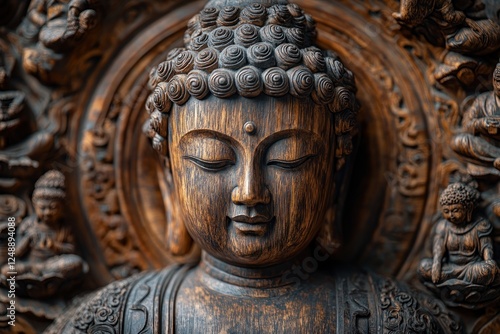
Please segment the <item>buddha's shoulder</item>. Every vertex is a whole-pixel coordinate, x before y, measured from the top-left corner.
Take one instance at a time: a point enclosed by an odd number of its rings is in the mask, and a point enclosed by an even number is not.
[[[402,332],[421,333],[463,333],[461,322],[452,315],[441,302],[428,295],[392,279],[364,271],[336,270],[334,274],[322,273],[327,279],[323,280],[321,293],[332,296],[335,300],[327,303],[335,308],[335,317],[341,316],[345,321],[337,321],[337,333],[352,332],[369,333]],[[168,267],[160,271],[140,274],[124,280],[114,282],[79,302],[77,306],[55,321],[45,334],[64,333],[139,333],[147,329],[160,334],[164,328],[173,328],[174,317],[171,307],[175,302],[175,297],[181,283],[192,267],[185,265]]]
[[[349,271],[345,270],[335,272],[335,278],[337,309],[342,310],[345,317],[344,323],[354,332],[369,333],[465,333],[460,320],[448,310],[442,302],[429,295],[393,279],[365,271]]]
[[[142,273],[129,278],[113,282],[101,289],[77,301],[73,307],[60,317],[46,330],[44,334],[77,333],[138,333],[153,322],[155,316],[162,316],[153,312],[157,307],[158,302],[172,283],[180,282],[191,266],[187,265],[172,265],[160,271]],[[135,319],[124,323],[124,319]]]

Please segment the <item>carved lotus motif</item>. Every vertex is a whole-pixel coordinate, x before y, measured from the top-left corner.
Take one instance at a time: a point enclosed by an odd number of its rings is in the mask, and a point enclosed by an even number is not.
[[[463,307],[469,309],[475,309],[493,305],[499,300],[500,294],[500,280],[498,279],[490,285],[484,285],[472,284],[462,280],[456,279],[452,279],[436,285],[428,283],[424,283],[429,289],[437,293],[446,304],[455,307]]]

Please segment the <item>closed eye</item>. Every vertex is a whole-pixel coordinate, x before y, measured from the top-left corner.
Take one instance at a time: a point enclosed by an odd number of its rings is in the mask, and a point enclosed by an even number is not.
[[[307,155],[298,159],[292,160],[272,160],[268,161],[267,165],[270,166],[274,166],[279,168],[288,169],[293,169],[297,168],[309,160],[317,156],[318,155],[310,154],[312,155]]]
[[[202,169],[207,171],[214,172],[220,171],[226,168],[235,164],[232,160],[228,159],[209,161],[201,159],[196,157],[190,156],[183,156],[183,158],[191,162],[196,165]]]

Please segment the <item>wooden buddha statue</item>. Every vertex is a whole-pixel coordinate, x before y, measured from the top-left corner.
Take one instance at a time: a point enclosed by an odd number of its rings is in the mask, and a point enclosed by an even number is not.
[[[166,60],[152,70],[150,83],[154,90],[147,102],[150,127],[148,132],[156,149],[165,163],[165,172],[174,205],[179,208],[180,216],[175,226],[169,226],[169,247],[174,254],[183,255],[194,241],[203,250],[199,265],[173,265],[156,272],[143,273],[111,284],[87,299],[53,324],[47,333],[355,333],[448,333],[463,332],[460,323],[449,314],[440,302],[386,278],[360,271],[344,271],[334,265],[320,266],[336,248],[335,215],[345,173],[346,159],[352,150],[352,139],[358,107],[353,76],[332,52],[322,51],[314,45],[316,33],[314,21],[297,6],[281,1],[216,1],[211,2],[190,21],[185,40],[186,48],[172,51]]]

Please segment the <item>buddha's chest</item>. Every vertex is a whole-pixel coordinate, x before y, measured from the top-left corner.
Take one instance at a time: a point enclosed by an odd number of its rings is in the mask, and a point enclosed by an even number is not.
[[[477,233],[473,230],[462,234],[454,233],[449,233],[447,237],[447,245],[448,251],[452,253],[459,252],[466,254],[470,254],[476,252],[478,245],[478,240]]]
[[[333,291],[312,291],[308,289],[289,295],[267,298],[259,298],[237,297],[225,295],[197,287],[197,290],[180,292],[176,302],[175,315],[175,328],[177,333],[336,333],[336,316],[335,297]]]

